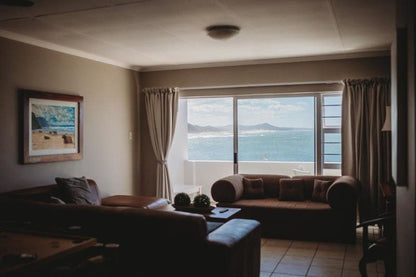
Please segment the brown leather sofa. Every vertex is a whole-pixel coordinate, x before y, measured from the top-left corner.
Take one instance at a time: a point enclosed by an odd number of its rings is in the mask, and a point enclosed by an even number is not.
[[[260,266],[260,223],[253,220],[233,219],[210,231],[206,220],[202,215],[179,212],[160,211],[153,208],[163,200],[153,198],[141,199],[122,196],[117,196],[101,199],[101,205],[54,204],[42,202],[46,195],[56,193],[56,186],[52,185],[38,188],[4,194],[0,198],[0,220],[4,222],[31,222],[30,228],[56,231],[71,232],[69,226],[79,226],[75,234],[95,237],[102,242],[119,243],[120,276],[245,276],[250,277],[259,276]],[[89,179],[90,188],[96,188],[96,183]],[[142,207],[138,208],[139,199],[144,201]],[[120,205],[116,205],[116,201],[120,201]],[[132,208],[132,202],[137,206]]]
[[[262,236],[267,237],[329,241],[348,242],[354,242],[356,235],[356,200],[360,185],[358,180],[349,176],[297,176],[293,178],[304,179],[304,191],[305,201],[300,202],[294,201],[278,201],[280,178],[290,178],[292,177],[281,175],[241,174],[236,174],[216,181],[212,186],[211,193],[214,200],[218,202],[217,206],[243,208],[240,218],[254,219],[262,223]],[[244,199],[243,194],[244,190],[242,182],[243,177],[254,179],[263,178],[265,199]],[[333,181],[326,194],[327,203],[311,201],[314,183],[314,179]]]
[[[155,209],[166,205],[170,203],[169,199],[150,197],[143,196],[121,195],[115,195],[107,197],[101,198],[101,197],[97,183],[91,179],[87,179],[88,181],[89,187],[95,198],[100,199],[100,205],[105,206],[120,206],[140,208],[149,209]],[[64,199],[63,195],[56,184],[49,185],[24,189],[13,191],[8,192],[0,194],[0,196],[6,196],[11,197],[15,199],[20,199],[36,201],[41,202],[50,202],[50,197],[53,196]]]

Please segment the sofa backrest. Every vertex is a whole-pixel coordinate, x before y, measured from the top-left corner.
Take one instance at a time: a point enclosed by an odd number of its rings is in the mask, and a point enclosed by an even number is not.
[[[267,197],[277,198],[279,194],[280,183],[280,179],[285,178],[300,179],[304,180],[304,193],[305,199],[311,199],[314,185],[314,179],[329,181],[334,181],[341,176],[295,176],[291,177],[286,175],[259,174],[241,174],[243,177],[252,179],[261,178],[263,179],[265,194],[266,198]]]
[[[267,197],[277,198],[279,194],[280,188],[280,179],[285,178],[300,179],[304,180],[304,193],[305,199],[311,199],[314,185],[314,179],[329,181],[334,181],[341,176],[337,176],[296,176],[291,177],[286,175],[259,174],[241,174],[243,177],[251,179],[261,178],[263,179],[265,195]]]
[[[0,196],[7,196],[15,198],[31,200],[36,201],[43,201],[47,200],[50,196],[54,196],[59,198],[63,198],[57,184],[52,184],[50,185],[42,186],[23,189],[12,191],[7,192],[0,194]],[[90,189],[96,198],[96,199],[100,199],[100,195],[98,186],[95,181],[91,179],[87,179]]]
[[[222,202],[233,202],[244,196],[243,178],[254,179],[260,178],[263,179],[265,197],[270,198],[278,198],[280,189],[280,180],[284,178],[300,179],[304,180],[304,195],[305,199],[311,199],[314,185],[314,179],[329,181],[334,181],[341,177],[339,176],[297,176],[291,177],[286,175],[260,174],[236,174],[219,179],[214,183],[211,188],[211,194],[215,201]]]

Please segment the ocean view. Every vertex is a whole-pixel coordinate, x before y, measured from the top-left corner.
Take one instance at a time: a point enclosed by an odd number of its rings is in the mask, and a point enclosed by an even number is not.
[[[294,129],[286,128],[282,130],[254,130],[244,131],[239,134],[239,161],[279,161],[302,162],[314,162],[314,129]],[[232,132],[200,132],[194,133],[190,132],[188,135],[188,158],[191,160],[214,160],[233,161],[233,139]],[[326,146],[330,153],[340,153],[339,145],[330,144]],[[340,162],[340,156],[325,156],[326,162]]]

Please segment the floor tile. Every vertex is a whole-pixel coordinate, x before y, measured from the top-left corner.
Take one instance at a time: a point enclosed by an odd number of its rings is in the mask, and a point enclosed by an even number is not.
[[[272,246],[285,247],[289,247],[292,242],[291,240],[274,239],[267,239],[267,240],[264,245],[267,246]]]
[[[278,273],[274,273],[269,277],[303,277],[306,275],[296,275],[290,274]]]
[[[362,253],[362,244],[359,242],[354,243],[356,244],[350,245],[352,244],[347,245],[347,252],[352,252],[354,253],[358,252]]]
[[[342,277],[361,277],[361,275],[359,271],[357,270],[350,270],[344,269],[342,273]],[[367,272],[367,277],[384,277],[384,274],[379,274],[375,272]]]
[[[309,267],[310,266],[305,265],[305,266],[300,265],[296,265],[290,264],[279,263],[274,273],[281,273],[293,275],[305,275]]]
[[[346,244],[332,243],[319,243],[318,250],[338,250],[343,251],[345,250],[347,246]]]
[[[360,245],[356,245],[358,246],[347,246],[346,253],[346,257],[350,257],[352,258],[356,257],[356,259],[360,259],[362,257],[363,253],[362,246]]]
[[[361,275],[359,271],[357,270],[352,270],[344,269],[342,273],[342,277],[361,277]]]
[[[279,262],[287,264],[302,265],[310,265],[312,260],[312,257],[298,256],[293,256],[287,255],[283,257],[284,258]]]
[[[262,258],[261,260],[260,267],[260,271],[272,273],[273,272],[275,268],[278,263],[278,260],[276,259],[266,258]]]
[[[308,249],[312,249],[313,250],[317,248],[318,244],[318,242],[304,241],[293,241],[291,247],[292,248]]]
[[[309,276],[324,277],[328,276],[333,277],[351,277],[360,276],[358,268],[358,263],[362,256],[362,241],[360,232],[357,232],[357,239],[355,244],[348,244],[321,242],[276,239],[268,238],[263,238],[261,246],[261,270],[260,277],[284,277]],[[380,261],[366,265],[368,277],[384,277],[384,264]]]
[[[295,256],[300,256],[313,257],[315,254],[316,250],[310,249],[291,248],[290,248],[289,249],[286,254],[288,255]]]
[[[273,259],[279,262],[282,258],[285,255],[283,254],[276,253],[270,252],[263,253],[262,251],[261,255],[261,259]]]
[[[343,260],[341,259],[323,258],[315,257],[312,262],[312,265],[317,266],[329,267],[334,268],[342,269],[343,265]]]
[[[320,277],[341,277],[342,271],[341,269],[332,268],[328,267],[315,266],[311,266],[308,272],[307,276]]]
[[[287,250],[286,248],[270,247],[262,247],[261,250],[261,257],[264,258],[273,258],[278,259],[280,260],[286,252]]]
[[[318,249],[316,253],[315,257],[322,258],[329,258],[344,259],[345,253],[344,251],[340,250],[322,250]]]
[[[277,252],[285,254],[288,249],[288,247],[271,246],[265,245],[261,247],[262,250],[266,252]]]
[[[355,260],[347,260],[347,258],[344,262],[343,269],[354,270],[359,270],[359,261]]]
[[[355,261],[357,262],[361,259],[363,255],[361,254],[345,253],[345,260]]]

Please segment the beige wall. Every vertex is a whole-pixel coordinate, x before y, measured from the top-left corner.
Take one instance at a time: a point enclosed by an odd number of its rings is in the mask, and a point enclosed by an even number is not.
[[[138,149],[137,130],[137,103],[134,80],[134,75],[132,71],[77,57],[52,51],[5,39],[0,38],[0,116],[1,120],[0,151],[0,191],[5,191],[53,183],[56,176],[84,176],[95,179],[98,183],[102,191],[112,194],[123,194],[135,192],[139,172],[135,169]],[[76,161],[23,165],[19,163],[18,151],[20,146],[18,142],[18,88],[80,95],[84,97],[84,159]],[[129,140],[128,135],[130,130],[134,132],[134,140]]]
[[[198,87],[248,85],[286,83],[311,82],[340,81],[347,78],[388,77],[390,74],[390,64],[388,56],[371,58],[350,59],[273,64],[251,65],[244,66],[222,67],[177,70],[150,72],[142,72],[140,75],[141,83],[141,87]],[[140,107],[141,117],[141,173],[141,194],[151,195],[155,195],[155,173],[156,163],[148,134],[148,127],[146,121],[145,111],[142,103]]]

